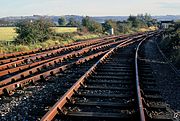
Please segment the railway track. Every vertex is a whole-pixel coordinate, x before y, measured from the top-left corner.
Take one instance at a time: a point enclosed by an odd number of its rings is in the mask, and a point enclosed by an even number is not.
[[[159,93],[155,88],[156,82],[152,75],[151,70],[148,63],[141,60],[139,60],[139,56],[143,56],[143,50],[141,46],[145,40],[156,35],[154,34],[149,34],[146,38],[142,38],[135,42],[136,41],[124,44],[120,44],[107,53],[90,68],[84,75],[80,77],[75,74],[68,83],[65,87],[68,89],[64,95],[57,101],[55,105],[51,107],[49,111],[43,116],[42,121],[60,120],[63,121],[73,121],[77,120],[90,121],[94,120],[103,121],[122,120],[133,121],[137,120],[142,121],[157,121],[164,120],[169,121],[173,120],[173,115],[171,111],[163,101]],[[65,75],[67,76],[76,73],[77,70],[73,71],[67,71]]]
[[[64,49],[64,50],[68,48],[69,47],[71,49],[77,46],[81,46],[83,44],[87,43],[87,42],[103,40],[112,39],[116,39],[121,37],[125,37],[128,35],[123,35],[119,36],[112,36],[104,37],[100,39],[99,38],[95,39],[84,40],[79,42],[75,42],[70,44],[66,44],[62,46],[55,46],[47,48],[43,48],[37,49],[30,51],[22,52],[18,52],[7,54],[1,54],[0,56],[0,60],[1,58],[0,63],[2,64],[10,62],[21,59],[25,58],[30,57],[44,53],[51,53],[54,51],[52,50]],[[129,36],[131,36],[130,34]]]
[[[45,78],[49,76],[62,71],[67,68],[71,67],[72,64],[79,63],[78,59],[82,58],[88,56],[93,56],[95,52],[96,53],[103,54],[108,50],[120,43],[125,43],[129,41],[133,41],[133,38],[136,39],[146,35],[137,34],[128,36],[127,35],[121,36],[116,36],[99,39],[91,40],[87,42],[81,42],[74,44],[68,46],[68,47],[47,51],[46,53],[42,53],[31,57],[25,58],[26,54],[19,57],[14,60],[16,61],[12,61],[5,63],[7,64],[0,65],[1,70],[0,71],[1,80],[0,83],[0,95],[4,94],[9,95],[13,91],[18,88],[21,88],[28,84],[34,83],[39,80],[45,80]],[[88,57],[87,57],[86,60],[90,58]],[[96,57],[98,55],[96,54],[95,54]],[[11,57],[10,55],[10,59],[12,59]],[[8,59],[4,59],[4,61],[6,60]],[[41,56],[44,55],[44,57]]]
[[[50,88],[46,88],[46,91],[40,91],[41,95],[41,96],[45,96],[43,99],[50,97],[54,90],[51,88],[53,87],[59,86],[59,82],[53,81],[56,82],[52,84],[48,84],[54,82],[49,79],[50,78],[55,76],[59,74],[57,73],[62,73],[69,70],[74,69],[72,70],[73,72],[75,67],[83,69],[82,70],[81,74],[85,73],[85,69],[88,69],[87,65],[91,64],[90,63],[94,64],[95,62],[112,48],[113,48],[119,44],[125,44],[129,42],[132,42],[136,40],[146,36],[146,34],[142,34],[137,34],[128,36],[126,37],[118,36],[118,39],[117,37],[111,41],[110,39],[106,38],[102,41],[96,44],[90,45],[83,48],[63,55],[63,57],[59,58],[56,60],[44,64],[41,64],[42,68],[36,66],[36,67],[27,68],[27,70],[19,69],[18,68],[26,65],[18,65],[20,66],[9,68],[12,69],[18,69],[18,71],[14,73],[15,72],[7,72],[9,73],[4,75],[10,77],[6,78],[6,76],[0,83],[2,84],[0,88],[0,90],[1,94],[6,95],[12,96],[12,99],[11,97],[7,98],[3,96],[0,101],[1,102],[7,102],[9,99],[13,101],[12,102],[16,102],[16,104],[20,103],[22,101],[16,101],[22,99],[23,99],[25,95],[26,97],[30,91],[26,91],[27,88],[32,88],[36,89],[36,86],[33,85],[38,85],[34,82],[38,81],[42,81],[45,86]],[[33,101],[35,100],[41,100],[42,102],[41,98],[39,99],[39,96],[34,99],[34,95],[32,98],[31,106],[33,105],[40,106],[40,103]],[[27,120],[36,120],[39,118],[37,114],[32,117]],[[4,119],[4,117],[0,118],[2,120],[11,120],[13,117],[14,113],[9,117],[11,118]],[[29,107],[28,110],[28,114],[30,113],[31,114],[33,109],[30,109],[33,107]],[[7,114],[6,110],[5,112],[0,110],[1,115]],[[25,103],[24,108],[29,105],[28,104],[29,101]],[[20,96],[14,98],[14,95],[18,95]],[[24,112],[27,110],[23,110],[23,116],[25,115]],[[41,106],[44,107],[40,109],[44,109],[47,107]],[[11,102],[7,104],[7,105],[11,105]],[[5,107],[6,103],[1,108]],[[18,112],[22,111],[22,109],[21,108]],[[5,82],[8,80],[10,82]],[[40,116],[41,117],[46,113]],[[20,119],[15,119],[18,120],[22,120]],[[40,85],[43,83],[39,83]],[[35,61],[33,64],[36,63]],[[82,65],[85,64],[85,66]],[[58,87],[57,88],[54,89],[58,89]],[[24,94],[21,93],[24,92]],[[43,112],[43,110],[40,111]],[[28,117],[30,117],[29,114]],[[43,85],[42,88],[44,87]],[[47,102],[49,101],[48,99]]]
[[[56,46],[45,48],[36,49],[31,51],[22,52],[18,52],[7,54],[2,54],[0,55],[0,59],[4,59],[2,60],[13,58],[13,60],[17,60],[15,58],[21,57],[27,55],[27,56],[31,56],[31,54],[44,52],[47,51],[53,50],[65,47],[68,47],[80,44],[85,42],[86,41],[81,41],[79,42],[75,42],[70,44],[66,44],[63,46]],[[116,36],[112,36],[108,37],[101,38],[104,39],[108,38],[109,39],[114,37]],[[92,40],[91,38],[90,41]],[[89,40],[85,40],[87,41]]]
[[[143,121],[148,120],[172,120],[172,114],[170,109],[168,108],[159,95],[158,91],[153,88],[156,84],[152,74],[148,63],[139,59],[139,56],[143,56],[143,48],[141,44],[146,40],[153,36],[158,36],[160,32],[151,32],[147,33],[139,33],[131,35],[117,36],[112,36],[100,39],[79,42],[62,47],[60,46],[21,53],[10,54],[6,57],[2,55],[0,58],[2,59],[0,67],[0,95],[12,95],[20,92],[16,89],[24,90],[24,94],[25,96],[31,86],[36,85],[37,80],[43,83],[37,84],[44,88],[39,92],[33,91],[34,95],[24,102],[25,103],[19,104],[21,108],[15,108],[13,112],[8,114],[10,117],[2,120],[11,120],[11,114],[14,115],[14,111],[19,113],[17,115],[22,115],[19,119],[16,115],[17,120],[40,120],[44,121],[57,120],[82,120],[86,121],[91,120],[118,120],[120,119],[129,121],[130,120],[139,120]]]

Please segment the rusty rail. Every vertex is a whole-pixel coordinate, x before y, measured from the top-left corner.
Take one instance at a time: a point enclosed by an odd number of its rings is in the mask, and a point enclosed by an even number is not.
[[[26,58],[27,59],[31,59],[46,55],[46,54],[50,53],[54,53],[64,51],[69,49],[73,49],[79,46],[79,47],[84,45],[84,44],[92,42],[96,42],[97,41],[98,42],[102,40],[100,39],[94,39],[96,40],[91,40],[87,42],[83,42],[74,44],[71,46],[56,48],[52,49],[42,52],[34,53],[23,56],[13,58],[1,60],[0,61],[1,64],[4,64],[18,60],[25,59]],[[34,58],[29,58],[32,57]]]
[[[73,56],[76,56],[89,52],[89,51],[94,49],[97,50],[101,48],[110,46],[116,44],[121,43],[127,40],[124,40],[121,42],[122,41],[114,42],[100,46],[95,47],[97,46],[95,45],[88,47],[85,48],[81,50],[72,52],[68,54],[61,56],[55,58],[57,59],[54,59],[47,63],[43,64],[31,69],[18,74],[4,80],[0,81],[0,86],[5,85],[13,81],[15,82],[17,80],[27,76],[30,74],[36,73],[37,72],[41,70],[44,66],[48,66],[56,64],[57,62],[61,62],[62,60],[67,59]],[[94,47],[92,46],[96,46]]]
[[[108,57],[116,51],[116,49],[123,47],[128,46],[128,45],[141,40],[142,39],[139,39],[135,41],[130,41],[128,40],[118,45],[114,48],[112,49],[107,53],[97,62],[79,79],[70,89],[66,92],[54,106],[45,114],[41,120],[42,121],[51,121],[56,115],[60,110],[63,113],[62,107],[63,109],[63,107],[74,94],[83,84],[85,80],[85,78],[89,77],[93,72],[99,65],[100,64],[102,64],[106,59]]]
[[[0,57],[0,59],[3,59],[15,57],[26,55],[36,53],[38,53],[51,50],[56,49],[62,48],[63,47],[67,47],[79,44],[84,42],[86,41],[81,41],[79,42],[75,42],[70,44],[66,44],[62,46],[54,46],[46,48],[34,49],[36,50],[21,52],[17,52],[5,54],[1,54]],[[95,39],[91,39],[89,40],[93,40]]]
[[[140,83],[139,78],[139,70],[138,66],[139,68],[138,63],[138,55],[139,57],[138,53],[140,49],[140,47],[144,41],[148,38],[152,37],[154,34],[153,33],[149,33],[148,35],[147,33],[147,38],[143,39],[138,45],[136,49],[135,58],[135,67],[136,81],[136,91],[138,103],[139,113],[140,121],[146,121],[144,109],[142,98],[141,91]]]
[[[51,61],[47,63],[34,68],[21,73],[14,76],[6,79],[0,82],[1,86],[0,91],[0,95],[4,93],[5,92],[9,93],[11,91],[17,88],[17,87],[21,87],[27,84],[28,83],[38,81],[40,79],[44,78],[43,74],[45,74],[45,76],[49,74],[50,75],[54,74],[53,70],[55,70],[59,69],[59,67],[52,70],[48,71],[45,72],[29,78],[27,79],[22,80],[23,78],[36,72],[41,72],[41,68],[53,65],[65,58],[68,58],[73,56],[74,55],[78,55],[89,52],[89,50],[101,50],[101,48],[103,48],[108,47],[112,45],[116,45],[120,43],[132,41],[134,39],[133,38],[129,39],[126,39],[121,41],[113,42],[103,45],[105,44],[101,44],[106,42],[103,42],[96,45],[93,45],[89,47],[87,47],[81,50],[70,53],[64,56],[62,56],[62,59],[57,58],[57,59]],[[16,80],[20,80],[17,83]],[[8,83],[12,83],[13,84],[8,84]],[[20,81],[21,78],[22,81]],[[62,67],[61,70],[63,69]],[[99,45],[101,46],[98,46]]]
[[[32,67],[42,64],[46,62],[48,62],[59,58],[63,56],[57,56],[44,60],[32,63],[20,66],[18,66],[14,68],[7,69],[2,71],[0,71],[0,76],[2,76],[16,72],[20,70],[22,70]],[[85,49],[92,48],[92,50],[94,46],[95,47],[102,45],[104,46],[105,45],[111,45],[109,43],[114,41],[112,40],[108,40],[110,41],[104,41],[100,43],[86,47],[87,48],[83,48],[83,51]],[[78,52],[77,50],[76,52]]]
[[[91,42],[83,43],[79,45],[76,45],[71,47],[71,46],[66,48],[62,48],[48,52],[49,53],[45,53],[38,55],[27,58],[23,58],[23,59],[12,62],[6,64],[0,65],[0,70],[6,69],[12,67],[17,66],[15,65],[21,64],[26,60],[28,60],[33,61],[33,60],[45,57],[51,54],[54,54],[59,53],[63,51],[69,50],[70,49],[74,49],[80,47],[82,47],[95,44],[96,43],[101,42],[99,41],[93,41]]]
[[[107,38],[97,39],[93,39],[89,41],[85,42],[83,42],[70,46],[57,49],[53,50],[49,50],[49,51],[36,54],[30,54],[33,56],[28,55],[19,57],[16,58],[16,57],[12,59],[2,60],[1,63],[6,62],[8,62],[3,64],[4,65],[0,65],[0,70],[4,70],[10,68],[16,67],[16,66],[24,63],[24,61],[33,61],[39,59],[44,58],[50,55],[54,55],[58,53],[66,51],[71,50],[78,48],[82,47],[80,48],[82,48],[86,46],[96,44],[103,41],[104,39],[104,41],[108,39],[108,40],[121,39],[125,38],[129,35],[123,35],[119,36],[112,36]]]
[[[139,78],[138,63],[138,53],[140,46],[145,39],[143,40],[139,43],[137,49],[136,47],[135,61],[135,65],[136,79],[136,89],[137,93],[136,91],[137,95],[138,104],[139,108],[138,106],[139,110],[139,114],[140,112],[139,116],[140,114],[139,118],[140,116],[140,121],[146,121],[145,118],[144,107],[143,106],[141,93],[140,89],[141,91],[140,86]]]
[[[5,59],[15,57],[26,55],[33,54],[33,53],[37,53],[51,50],[58,49],[63,47],[67,47],[72,46],[79,44],[84,43],[88,41],[95,40],[110,39],[114,38],[118,38],[120,36],[106,36],[100,39],[98,38],[93,39],[83,40],[79,42],[75,42],[70,44],[66,44],[62,46],[54,46],[46,48],[42,48],[29,51],[21,52],[17,52],[5,54],[0,54],[0,59]],[[127,36],[125,35],[120,35],[123,36]]]
[[[16,82],[0,88],[0,95],[5,94],[3,93],[7,93],[10,94],[10,90],[11,91],[19,87],[22,87],[30,83],[33,83],[41,79],[45,79],[47,77],[51,75],[53,75],[60,72],[65,70],[69,68],[75,64],[78,64],[83,63],[88,60],[92,59],[101,55],[107,52],[108,51],[103,51],[105,52],[101,52],[85,57],[86,58],[82,58],[75,62],[73,62],[69,64],[64,65],[60,67],[53,69],[37,75],[32,77],[30,77],[21,81]]]

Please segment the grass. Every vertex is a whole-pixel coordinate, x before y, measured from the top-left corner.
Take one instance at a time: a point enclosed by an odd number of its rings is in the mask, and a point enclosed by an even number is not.
[[[15,29],[15,27],[0,27],[0,41],[7,40],[5,41],[10,41],[15,39],[13,38],[17,36]]]
[[[71,37],[67,38],[61,38],[53,40],[48,40],[45,42],[40,43],[40,42],[35,44],[23,45],[16,45],[9,41],[13,41],[14,39],[17,35],[15,31],[15,27],[0,27],[0,53],[10,53],[20,51],[25,51],[32,50],[38,48],[43,48],[56,45],[62,45],[67,44],[80,40],[94,38],[99,37],[99,35],[93,34],[84,34],[82,35],[76,34]],[[53,27],[57,33],[64,33],[73,32],[77,32],[77,28],[75,27]]]
[[[13,38],[17,36],[15,29],[15,27],[0,27],[0,41],[12,41],[15,39]],[[75,32],[77,32],[77,27],[54,27],[52,28],[56,31],[54,32],[60,33]]]
[[[85,39],[96,38],[101,36],[102,35],[92,34],[88,33],[90,34],[76,35],[75,35],[70,38],[62,39],[64,38],[52,40],[51,39],[41,43],[42,42],[39,42],[35,44],[23,45],[16,45],[11,43],[7,44],[4,44],[0,43],[0,53],[10,53],[20,51],[26,51],[35,49],[40,48],[44,48],[56,45],[62,45],[71,43],[77,41]]]

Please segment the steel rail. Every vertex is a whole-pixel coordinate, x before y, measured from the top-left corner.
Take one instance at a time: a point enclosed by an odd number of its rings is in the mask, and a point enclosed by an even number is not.
[[[140,33],[136,33],[134,34],[123,35],[113,36],[106,36],[102,38],[98,38],[90,39],[83,40],[79,42],[75,42],[70,44],[66,44],[62,46],[54,46],[46,48],[42,48],[29,51],[21,52],[17,52],[6,54],[0,54],[0,60],[1,58],[0,64],[3,60],[4,61],[7,59],[11,60],[11,58],[13,62],[14,59],[12,58],[22,58],[22,56],[29,56],[31,54],[40,53],[48,51],[62,48],[67,47],[73,46],[79,44],[86,43],[87,41],[91,41],[98,40],[96,41],[100,40],[115,39],[121,37],[131,36],[139,34]]]
[[[16,57],[30,54],[36,53],[40,53],[46,51],[53,50],[54,49],[58,49],[63,47],[67,47],[79,44],[85,42],[84,39],[83,41],[71,43],[72,44],[66,44],[62,46],[54,46],[46,48],[41,48],[29,51],[21,52],[17,52],[5,54],[1,54],[0,57],[0,59],[4,59]],[[89,40],[93,40],[95,39],[91,39]]]
[[[31,56],[32,57],[35,56],[33,57],[42,56],[43,54],[52,53],[62,50],[60,51],[66,50],[67,47],[67,50],[72,47],[73,48],[78,46],[79,45],[80,46],[86,43],[88,42],[83,42],[83,43],[74,44],[71,46],[58,48],[56,49],[51,49],[44,52],[42,52],[34,53],[23,56],[13,58],[1,60],[0,61],[1,64],[4,64],[18,60],[25,59],[29,58],[29,60]],[[104,39],[100,40],[102,39],[97,40],[99,39],[95,40],[93,40],[87,41],[89,42],[98,41],[96,42],[101,41]]]
[[[122,35],[118,36],[114,36],[106,38],[104,38],[96,39],[85,42],[75,45],[71,47],[72,46],[66,47],[64,47],[59,49],[46,52],[39,54],[33,54],[36,55],[28,58],[22,58],[22,59],[20,58],[15,61],[8,63],[1,65],[0,66],[0,70],[3,70],[9,68],[15,67],[19,64],[22,64],[25,60],[28,61],[28,60],[31,61],[38,59],[43,58],[49,55],[48,54],[48,53],[52,54],[59,53],[62,51],[68,51],[69,49],[73,50],[71,49],[75,49],[79,47],[81,47],[82,48],[85,44],[86,46],[90,45],[100,42],[102,42],[104,39],[104,41],[108,39],[111,40],[118,39],[122,39],[128,37],[128,35]]]
[[[37,72],[43,68],[44,66],[48,66],[56,64],[57,62],[61,62],[61,60],[68,59],[68,58],[73,56],[74,55],[76,56],[89,52],[89,51],[94,49],[97,50],[101,48],[110,46],[116,44],[122,43],[123,42],[127,40],[123,40],[122,42],[120,41],[115,42],[103,45],[99,47],[99,46],[94,45],[90,47],[87,47],[81,50],[72,52],[68,54],[61,56],[57,57],[55,60],[51,60],[50,62],[40,65],[36,67],[23,72],[8,78],[1,81],[0,82],[0,86],[5,85],[13,81],[13,80],[15,81],[22,78],[22,76],[25,77],[29,75],[30,74],[36,73]],[[129,39],[129,41],[131,40],[133,39]],[[96,47],[92,47],[94,46],[95,46]]]
[[[19,56],[28,55],[29,54],[38,53],[50,50],[62,48],[60,47],[66,47],[73,46],[74,45],[83,43],[89,41],[93,40],[108,39],[115,38],[119,36],[106,36],[102,38],[100,38],[88,39],[80,41],[81,42],[75,42],[70,44],[66,44],[62,46],[54,46],[46,48],[41,48],[29,51],[21,52],[17,52],[5,54],[0,54],[0,58],[1,60],[4,59],[11,58]],[[127,36],[125,35],[120,35],[123,36]]]
[[[140,46],[143,42],[145,39],[141,41],[138,45],[136,49],[135,60],[135,67],[136,81],[136,89],[138,104],[139,111],[140,115],[139,113],[140,119],[140,121],[146,121],[145,118],[144,107],[143,106],[141,92],[140,84],[139,79],[138,63],[138,54]]]
[[[3,93],[11,94],[9,93],[19,87],[22,87],[29,84],[30,83],[34,83],[39,80],[42,79],[44,79],[48,77],[49,76],[55,75],[55,74],[63,71],[71,67],[75,64],[77,64],[77,65],[85,62],[92,59],[104,54],[107,53],[108,49],[107,51],[101,52],[99,52],[95,54],[93,54],[89,56],[82,58],[81,58],[78,60],[74,62],[64,65],[48,71],[42,73],[26,79],[16,82],[0,88],[0,95],[5,94]]]
[[[8,57],[8,59],[21,56],[27,55],[35,53],[39,53],[50,50],[57,49],[63,47],[73,46],[74,44],[78,44],[79,42],[75,43],[73,43],[62,46],[56,46],[45,48],[41,48],[29,51],[21,52],[16,52],[12,53],[2,54],[0,55],[0,59],[7,59]]]
[[[96,43],[100,42],[100,39],[99,41],[95,41],[91,42],[83,43],[80,45],[76,45],[72,47],[62,48],[61,48],[57,50],[53,50],[51,53],[47,52],[49,53],[45,53],[31,57],[27,58],[25,58],[21,60],[14,61],[6,64],[0,65],[0,70],[2,70],[12,67],[16,66],[16,65],[24,63],[25,60],[29,61],[34,60],[40,58],[42,58],[48,56],[48,54],[52,54],[59,53],[63,51],[64,51],[65,48],[65,52],[67,50],[76,48],[81,47],[92,45]]]
[[[47,71],[43,73],[37,75],[29,78],[28,79],[24,79],[23,81],[13,82],[13,84],[10,84],[6,86],[1,87],[0,90],[0,95],[4,93],[4,91],[5,89],[7,93],[8,92],[12,90],[13,90],[18,87],[26,84],[27,83],[32,82],[33,79],[35,81],[33,82],[40,80],[38,79],[44,78],[43,75],[44,74],[46,75],[49,71],[50,73],[48,74],[52,74],[53,72],[54,71],[50,70],[48,71]],[[86,47],[92,50],[98,50],[102,48],[107,47],[114,44],[118,44],[122,42],[123,41],[123,42],[127,40],[122,40],[122,41],[115,42],[105,45],[99,46],[101,47],[95,47],[98,45],[93,45],[95,46],[94,48],[88,47]],[[16,79],[21,79],[23,74],[23,77],[25,77],[26,71],[22,73],[15,76],[14,75],[14,79],[15,77],[19,77]],[[7,82],[11,82],[12,81],[12,77],[8,79],[4,79],[6,80],[2,81],[2,85],[5,82],[7,85]],[[32,71],[32,68],[31,71],[29,70],[26,72],[29,74],[31,73],[29,72],[33,73],[34,68]],[[50,63],[46,64],[41,67],[47,66],[46,67],[49,65],[47,64],[51,65],[53,64],[49,64]],[[51,62],[54,64],[56,63],[59,61],[57,59],[57,62],[55,61]],[[36,72],[37,71],[41,69],[36,68]],[[129,39],[126,41],[130,41],[133,39]],[[77,52],[73,52],[74,54],[78,54]],[[57,70],[59,67],[54,69],[52,70]],[[88,49],[84,49],[85,51]],[[15,79],[13,80],[15,81]],[[84,51],[83,52],[84,54]]]
[[[140,82],[139,78],[140,80],[139,75],[138,61],[139,53],[138,55],[140,48],[141,45],[142,47],[143,42],[149,38],[158,34],[157,32],[155,35],[155,31],[154,33],[151,33],[147,35],[147,38],[142,40],[138,45],[136,49],[135,58],[135,67],[136,81],[136,91],[138,103],[139,113],[140,121],[146,121],[145,112],[144,113],[143,99],[141,93],[141,89]]]
[[[25,69],[33,67],[44,63],[47,62],[54,60],[63,56],[56,56],[45,60],[43,60],[36,62],[24,65],[15,67],[16,68],[12,68],[0,71],[0,76],[2,76],[16,72],[21,70],[21,71]],[[103,44],[107,44],[108,43],[113,42],[113,40],[110,40],[106,41],[102,41],[102,42],[95,45],[92,45],[89,47],[90,46],[86,47],[86,48],[95,47],[99,46]],[[84,47],[83,49],[85,49]]]
[[[63,107],[74,94],[83,84],[84,83],[86,78],[90,76],[97,67],[101,64],[103,64],[106,59],[116,51],[116,49],[124,47],[129,45],[133,43],[142,40],[140,39],[139,39],[135,41],[128,41],[128,42],[126,41],[118,45],[112,49],[107,53],[99,60],[81,77],[72,87],[68,90],[52,108],[42,117],[41,121],[50,121],[56,116],[59,111],[62,113],[63,113],[62,107],[63,109]]]

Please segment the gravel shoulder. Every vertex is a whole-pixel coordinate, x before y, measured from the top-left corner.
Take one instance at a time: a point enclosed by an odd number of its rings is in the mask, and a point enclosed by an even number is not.
[[[150,64],[153,71],[153,73],[157,81],[157,86],[162,96],[165,101],[175,112],[179,112],[180,110],[180,80],[177,75],[165,60],[162,56],[160,52],[158,50],[157,46],[155,42],[155,40],[149,40],[145,45],[145,49],[146,59],[150,61]],[[158,39],[157,41],[159,41]]]

